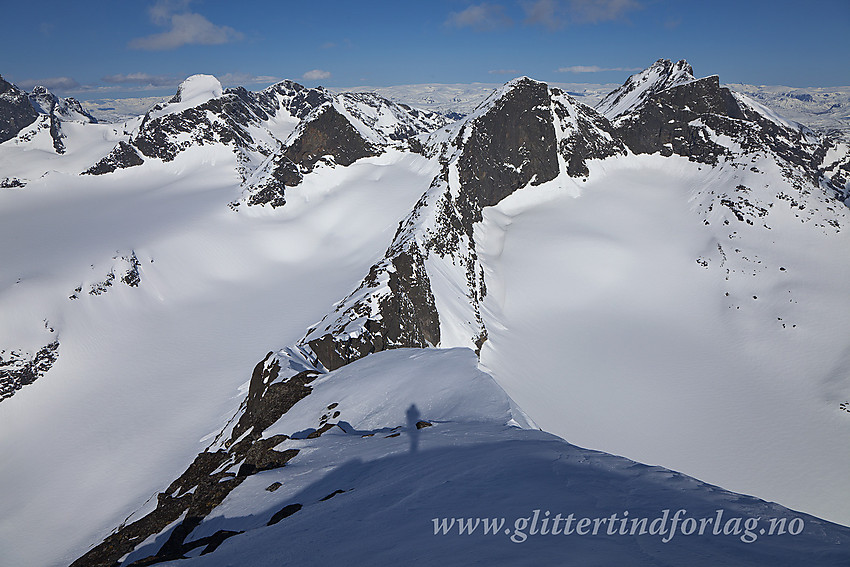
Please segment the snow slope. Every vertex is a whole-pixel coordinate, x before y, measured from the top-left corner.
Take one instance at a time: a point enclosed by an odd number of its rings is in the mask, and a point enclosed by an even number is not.
[[[586,183],[565,182],[526,188],[486,210],[477,234],[489,292],[484,302],[484,318],[491,335],[481,352],[481,363],[538,425],[577,444],[653,464],[660,464],[732,490],[779,502],[845,524],[850,523],[850,455],[845,449],[850,438],[850,415],[840,407],[850,394],[850,347],[844,330],[850,306],[845,290],[850,264],[834,259],[846,257],[850,233],[829,226],[813,230],[779,200],[767,218],[771,229],[739,223],[724,225],[719,211],[704,217],[703,198],[741,181],[677,157],[636,156],[596,162]],[[847,211],[839,211],[843,229],[847,221]]]
[[[221,533],[234,534],[212,553],[201,555],[208,547],[202,544],[184,554],[192,559],[162,563],[166,565],[224,566],[229,565],[275,566],[283,564],[410,565],[494,565],[589,564],[796,565],[817,557],[819,566],[841,565],[846,561],[850,530],[761,501],[736,495],[669,470],[579,448],[547,433],[510,426],[514,417],[508,398],[489,376],[477,369],[475,353],[467,349],[398,349],[369,356],[314,381],[312,394],[299,402],[263,436],[291,433],[275,450],[299,452],[285,467],[254,474],[242,483],[186,540],[201,542]],[[759,518],[746,536],[743,529],[713,536],[710,529],[701,535],[619,535],[625,518],[627,534],[634,518],[662,518],[665,509],[684,518],[725,518]],[[569,513],[576,518],[617,518],[610,536],[604,523],[594,536],[589,528],[563,535]],[[759,536],[769,525],[769,517],[806,525],[798,536]],[[154,552],[167,533],[126,558],[124,565]],[[340,412],[328,422],[339,423],[317,437],[306,437],[332,412]],[[486,534],[476,519],[503,520],[497,532]],[[457,520],[470,521],[475,533],[458,534]],[[431,424],[417,430],[416,419]]]
[[[2,344],[23,347],[56,337],[60,344],[58,361],[48,374],[3,402],[0,408],[0,476],[3,480],[4,515],[0,522],[0,565],[66,565],[128,516],[187,465],[209,442],[201,441],[233,413],[241,400],[239,387],[270,344],[292,342],[356,281],[390,240],[398,220],[430,182],[434,167],[422,157],[393,151],[343,169],[320,168],[290,192],[287,208],[271,213],[264,210],[234,213],[226,205],[240,194],[233,153],[224,147],[188,149],[167,166],[151,164],[98,177],[51,174],[19,190],[0,191],[0,259],[2,270],[0,337]],[[141,263],[141,283],[134,289],[117,281],[103,295],[89,295],[90,286],[104,279],[116,264],[115,256],[128,256],[133,251]],[[77,300],[68,299],[79,285],[84,289]],[[45,319],[56,331],[51,334],[44,327]]]

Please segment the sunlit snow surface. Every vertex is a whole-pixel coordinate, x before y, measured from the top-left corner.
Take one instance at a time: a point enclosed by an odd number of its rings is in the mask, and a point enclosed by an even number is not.
[[[216,567],[340,564],[349,565],[701,565],[794,565],[815,557],[820,565],[842,565],[850,539],[850,531],[755,499],[740,496],[671,471],[579,448],[548,433],[509,426],[514,416],[504,392],[476,366],[475,354],[469,349],[426,350],[403,349],[378,353],[338,370],[315,382],[313,393],[295,405],[264,437],[283,432],[305,436],[323,415],[337,410],[340,425],[313,439],[288,439],[276,450],[299,449],[299,454],[283,468],[255,474],[240,485],[188,538],[190,542],[223,530],[245,532],[228,540],[212,554],[199,556],[201,548],[189,554],[197,557],[165,564]],[[664,509],[695,519],[723,517],[759,518],[762,523],[752,529],[757,540],[745,544],[740,535],[676,535],[665,543],[664,536],[630,536],[608,533],[605,523],[598,535],[551,534],[555,516],[582,518],[661,518]],[[434,519],[505,519],[498,533],[485,535],[481,524],[473,534],[435,533]],[[762,537],[758,531],[769,525],[768,518],[784,518],[807,526],[798,536]],[[166,531],[155,544],[141,548],[126,558],[126,563],[150,554],[169,535]],[[411,407],[432,426],[415,429],[406,414]],[[538,519],[549,518],[545,535],[530,525],[537,509]],[[300,506],[299,510],[266,527],[279,510]]]
[[[0,565],[66,565],[109,532],[176,476],[210,443],[200,440],[221,427],[242,401],[239,387],[249,379],[252,367],[270,350],[294,342],[356,284],[389,243],[400,218],[409,211],[435,175],[434,166],[419,156],[390,151],[381,157],[364,159],[348,168],[318,168],[301,186],[287,191],[287,206],[277,211],[247,209],[236,213],[226,205],[240,195],[233,154],[226,146],[187,149],[170,164],[151,163],[105,176],[78,176],[53,173],[21,189],[0,191],[0,345],[28,349],[51,338],[43,320],[56,329],[60,359],[47,375],[3,401],[0,410],[0,472],[4,513],[0,519]],[[140,261],[141,282],[136,289],[117,282],[103,295],[88,295],[89,285],[105,278],[119,257],[133,251]],[[79,285],[84,289],[77,300],[68,299]]]
[[[846,260],[850,234],[802,222],[779,200],[767,220],[771,227],[705,222],[704,199],[711,191],[722,192],[738,182],[729,171],[719,173],[679,157],[636,156],[594,163],[586,183],[570,180],[522,189],[486,211],[478,232],[489,287],[484,309],[490,337],[482,349],[481,363],[539,426],[576,444],[675,469],[725,488],[779,502],[841,523],[850,523],[850,415],[839,406],[850,393],[850,351],[846,331],[850,302],[846,289],[850,268]],[[779,182],[765,175],[761,181]]]

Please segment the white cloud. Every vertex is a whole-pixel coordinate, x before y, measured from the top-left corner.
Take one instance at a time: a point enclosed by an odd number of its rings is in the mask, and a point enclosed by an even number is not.
[[[634,0],[569,0],[569,11],[572,21],[579,23],[595,23],[614,20],[621,18],[628,12],[642,8],[641,4]]]
[[[569,23],[575,24],[596,23],[621,19],[629,12],[643,8],[637,0],[526,0],[522,5],[525,15],[525,23],[531,25],[542,25],[551,29],[557,29]]]
[[[27,79],[15,82],[18,87],[29,90],[36,86],[43,86],[51,90],[71,90],[81,86],[74,78],[62,76],[64,77],[56,77],[36,79]]]
[[[131,49],[150,50],[168,50],[175,49],[184,45],[215,45],[241,40],[244,36],[239,32],[228,26],[218,26],[214,24],[201,14],[188,11],[190,0],[159,0],[149,11],[153,23],[159,26],[169,28],[164,32],[131,40],[128,45]]]
[[[171,15],[180,12],[187,12],[190,4],[192,0],[157,0],[155,4],[149,8],[151,19],[156,25],[168,25]]]
[[[605,68],[594,65],[589,66],[581,65],[576,65],[574,66],[562,67],[558,69],[558,72],[567,73],[591,73],[613,71],[621,71],[632,72],[642,70],[638,67],[623,67]]]
[[[144,86],[148,85],[153,86],[172,86],[178,84],[180,81],[173,77],[162,75],[153,75],[145,73],[130,73],[128,74],[116,74],[104,76],[103,81],[111,84],[126,85],[139,85]]]
[[[318,81],[324,79],[330,79],[331,75],[330,71],[323,71],[320,69],[313,69],[312,71],[308,71],[300,77],[309,81]]]
[[[461,28],[469,27],[477,31],[490,31],[512,25],[512,20],[504,14],[504,9],[501,5],[493,4],[489,4],[485,2],[477,5],[472,5],[460,12],[454,12],[450,13],[445,25],[452,27]]]
[[[284,79],[278,77],[265,75],[263,76],[258,76],[247,73],[237,72],[233,73],[227,73],[217,77],[222,84],[227,87],[242,86],[250,84],[256,84],[260,83],[265,84],[273,84],[281,81]]]
[[[528,1],[521,4],[526,14],[525,23],[533,25],[539,24],[554,29],[563,26],[563,6],[556,0],[537,0],[532,2]]]
[[[307,72],[302,75],[302,79],[314,81],[315,80],[322,80],[327,79],[331,77],[331,73],[327,71],[316,69]]]

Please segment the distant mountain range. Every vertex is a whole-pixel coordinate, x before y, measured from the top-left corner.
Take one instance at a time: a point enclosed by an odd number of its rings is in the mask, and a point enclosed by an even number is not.
[[[796,87],[725,84],[728,88],[747,95],[789,119],[806,125],[816,130],[836,129],[846,133],[850,119],[850,87]],[[332,89],[336,92],[373,92],[393,101],[451,116],[468,114],[494,90],[502,85],[494,83],[442,84],[437,83],[383,87],[366,86]],[[82,106],[91,114],[106,122],[117,122],[142,114],[155,104],[166,100],[161,97],[143,97],[138,98],[104,99],[81,101]],[[581,102],[593,106],[620,85],[613,84],[577,83],[548,83],[552,86],[562,89]]]

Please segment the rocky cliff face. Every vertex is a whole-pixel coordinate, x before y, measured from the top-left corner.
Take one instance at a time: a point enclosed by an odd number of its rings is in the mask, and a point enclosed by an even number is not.
[[[4,80],[0,76],[0,143],[14,138],[20,130],[34,122],[38,116],[38,112],[33,107],[26,93]]]
[[[170,525],[174,526],[165,542],[151,555],[135,561],[131,565],[150,565],[182,558],[193,550],[203,547],[203,553],[213,552],[224,540],[241,532],[222,530],[209,537],[186,542],[192,532],[225,498],[232,491],[254,474],[282,467],[299,452],[295,449],[278,451],[274,448],[287,439],[287,434],[263,438],[263,431],[311,391],[310,384],[318,374],[311,371],[304,371],[295,375],[280,377],[281,364],[270,354],[254,368],[247,397],[241,406],[239,419],[224,430],[207,451],[199,453],[187,470],[163,492],[157,495],[157,505],[153,511],[122,525],[101,543],[73,563],[71,567],[112,567],[151,535],[163,532]]]

